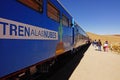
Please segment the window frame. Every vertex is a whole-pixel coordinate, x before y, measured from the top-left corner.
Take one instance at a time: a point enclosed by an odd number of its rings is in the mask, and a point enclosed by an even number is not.
[[[62,24],[65,26],[69,27],[69,18],[63,14],[62,15]],[[64,16],[64,20],[63,18]],[[66,19],[66,20],[65,21],[65,19]]]
[[[38,12],[43,13],[44,0],[41,0],[41,4],[39,0],[19,0],[17,1],[24,5]]]
[[[69,20],[69,27],[72,27],[72,20]]]
[[[47,3],[47,14],[48,18],[49,18],[57,22],[60,22],[60,11],[54,4],[49,1]],[[51,6],[52,10],[56,11],[56,13],[59,13],[57,14],[53,14],[55,13],[50,10],[49,9]],[[48,7],[49,4],[50,7]],[[53,16],[50,16],[51,15]]]

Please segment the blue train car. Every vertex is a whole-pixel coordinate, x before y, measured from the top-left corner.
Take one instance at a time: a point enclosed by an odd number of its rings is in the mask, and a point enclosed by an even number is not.
[[[12,76],[17,75],[17,77],[19,77],[26,74],[26,71],[28,71],[32,74],[36,72],[36,67],[41,64],[47,61],[48,61],[52,62],[56,56],[58,56],[65,53],[66,52],[78,47],[84,44],[77,44],[77,40],[78,41],[80,42],[81,38],[80,36],[82,35],[82,40],[84,41],[89,37],[84,33],[86,32],[81,32],[79,31],[83,31],[79,26],[74,24],[75,23],[72,16],[62,7],[59,1],[55,0],[1,0],[0,5],[0,78],[3,79],[8,79]],[[14,79],[18,80],[18,78]]]

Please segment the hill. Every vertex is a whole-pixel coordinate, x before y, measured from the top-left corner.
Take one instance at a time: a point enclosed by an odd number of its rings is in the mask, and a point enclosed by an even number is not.
[[[87,33],[90,38],[90,39],[95,40],[96,39],[97,41],[99,38],[102,42],[103,44],[106,40],[110,43],[108,44],[119,45],[120,45],[120,35],[100,35],[89,32],[87,32]]]
[[[120,37],[120,35],[119,34],[117,34],[113,36],[117,36]]]

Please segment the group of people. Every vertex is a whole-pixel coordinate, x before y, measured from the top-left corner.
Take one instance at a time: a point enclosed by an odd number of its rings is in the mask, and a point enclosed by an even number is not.
[[[102,51],[102,43],[100,39],[98,41],[96,40],[93,41],[92,44],[98,51]],[[108,47],[109,49],[108,45],[108,41],[105,41],[103,44],[103,48],[104,52],[108,52]]]

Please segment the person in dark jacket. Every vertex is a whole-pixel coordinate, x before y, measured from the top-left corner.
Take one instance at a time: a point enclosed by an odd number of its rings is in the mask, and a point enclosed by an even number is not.
[[[98,51],[101,51],[101,48],[102,44],[100,38],[97,43],[98,49]]]

